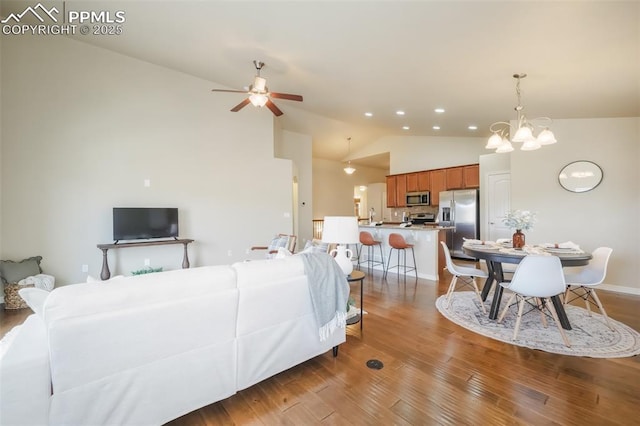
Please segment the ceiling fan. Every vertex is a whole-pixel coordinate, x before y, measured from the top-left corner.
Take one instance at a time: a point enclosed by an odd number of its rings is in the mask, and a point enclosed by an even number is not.
[[[260,71],[265,64],[263,62],[254,60],[253,62],[257,72],[252,85],[249,86],[248,90],[236,90],[212,89],[212,91],[217,92],[245,93],[250,95],[240,103],[231,109],[232,112],[237,112],[250,103],[258,107],[266,106],[272,111],[275,116],[279,116],[284,113],[272,102],[270,98],[282,99],[302,102],[303,98],[301,95],[289,94],[284,93],[270,92],[266,86],[266,80],[260,76]]]

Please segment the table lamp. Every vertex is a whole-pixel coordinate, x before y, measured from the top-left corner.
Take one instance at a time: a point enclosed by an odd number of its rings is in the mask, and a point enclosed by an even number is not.
[[[348,275],[353,271],[353,265],[351,259],[353,255],[352,250],[346,248],[348,244],[355,244],[359,243],[359,238],[358,219],[354,216],[324,216],[322,242],[338,244],[337,248],[329,252],[334,258],[345,274]]]

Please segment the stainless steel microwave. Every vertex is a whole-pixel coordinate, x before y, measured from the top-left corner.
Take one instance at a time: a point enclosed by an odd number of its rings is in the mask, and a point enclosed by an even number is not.
[[[412,192],[406,193],[406,206],[410,207],[413,206],[426,206],[430,205],[430,195],[429,191],[425,191],[421,192]]]

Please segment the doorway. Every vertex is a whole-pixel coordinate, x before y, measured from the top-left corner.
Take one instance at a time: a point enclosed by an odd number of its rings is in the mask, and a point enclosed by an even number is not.
[[[502,220],[510,209],[510,172],[500,172],[496,173],[489,173],[487,176],[487,225],[488,232],[485,238],[492,241],[502,238],[511,238],[512,233],[509,227],[503,224]]]

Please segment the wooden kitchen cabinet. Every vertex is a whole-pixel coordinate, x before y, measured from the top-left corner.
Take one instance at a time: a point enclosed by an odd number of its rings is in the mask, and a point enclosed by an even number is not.
[[[410,174],[406,174],[406,191],[409,192],[416,192],[419,190],[418,179],[418,173],[408,173]]]
[[[387,196],[387,206],[388,208],[392,207],[396,207],[396,176],[386,176]]]
[[[446,171],[446,179],[447,189],[454,189],[477,188],[479,187],[479,164],[475,164],[471,165],[447,168]]]
[[[387,207],[405,207],[406,203],[407,183],[406,174],[402,174],[398,175],[386,176],[387,192]]]
[[[463,167],[452,167],[446,169],[446,186],[447,190],[452,189],[459,189],[463,188]]]
[[[431,184],[430,183],[430,171],[423,171],[417,173],[417,190],[420,191],[430,191]]]
[[[436,170],[430,170],[430,191],[431,205],[439,205],[439,192],[447,190],[447,176],[446,169],[440,169]]]
[[[439,193],[446,190],[470,188],[479,188],[479,164],[468,165],[416,172],[387,176],[387,207],[406,207],[406,192],[413,192],[430,191],[431,205],[439,205]]]
[[[463,182],[464,188],[479,188],[480,184],[479,169],[479,164],[463,166]]]
[[[401,175],[396,175],[396,207],[405,207],[406,205],[407,181],[406,176],[408,175],[405,174]]]

